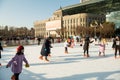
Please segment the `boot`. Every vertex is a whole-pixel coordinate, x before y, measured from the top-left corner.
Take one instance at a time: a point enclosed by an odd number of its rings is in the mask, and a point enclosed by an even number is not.
[[[88,57],[90,57],[88,53],[87,56]]]
[[[66,54],[68,54],[68,51],[65,51]]]
[[[45,61],[49,62],[49,59],[48,61],[47,56],[45,56]]]
[[[43,56],[40,56],[39,59],[43,60]]]
[[[101,52],[99,52],[99,56],[101,56]]]
[[[105,56],[105,53],[103,53],[103,56]]]
[[[46,58],[45,61],[49,62],[48,58],[47,60]]]
[[[86,56],[85,52],[84,54],[84,58]]]
[[[15,76],[13,74],[11,77],[11,80],[15,80]]]

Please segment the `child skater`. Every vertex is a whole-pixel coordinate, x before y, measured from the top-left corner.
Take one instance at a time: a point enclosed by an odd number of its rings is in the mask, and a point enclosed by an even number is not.
[[[103,39],[100,41],[99,48],[99,55],[100,57],[102,52],[104,57],[105,55],[105,49],[106,41],[107,40]]]
[[[12,58],[6,66],[6,68],[10,67],[12,65],[11,71],[14,73],[11,78],[11,80],[19,80],[19,76],[22,71],[23,60],[26,64],[25,67],[29,67],[28,61],[26,59],[24,53],[24,47],[22,46],[18,46],[16,55]]]
[[[64,42],[65,52],[67,55],[68,53],[68,46],[69,44],[67,40]]]

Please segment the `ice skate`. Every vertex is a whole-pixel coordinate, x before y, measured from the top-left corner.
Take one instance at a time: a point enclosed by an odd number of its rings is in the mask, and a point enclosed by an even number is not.
[[[44,60],[47,62],[49,62],[49,60],[47,59]]]
[[[65,51],[65,54],[68,54],[68,51]]]
[[[39,59],[43,60],[43,56],[40,56]]]
[[[15,80],[15,76],[13,74],[11,77],[11,80]]]

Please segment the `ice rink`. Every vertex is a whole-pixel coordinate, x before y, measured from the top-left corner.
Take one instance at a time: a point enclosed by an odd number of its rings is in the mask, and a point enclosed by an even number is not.
[[[64,44],[62,43],[57,43],[53,44],[52,43],[53,47],[51,50],[51,57],[49,57],[50,62],[46,62],[39,59],[41,47],[41,45],[37,45],[23,46],[25,47],[25,51],[24,53],[31,67],[27,68],[24,66],[23,65],[23,70],[21,74],[20,75],[20,80],[120,80],[120,58],[116,59],[114,57],[114,50],[111,48],[112,44],[110,41],[107,46],[106,44],[106,50],[105,52],[106,56],[98,56],[99,46],[95,46],[93,43],[91,44],[90,45],[89,51],[90,57],[88,58],[83,57],[83,47],[79,46],[79,44],[78,44],[73,48],[68,48],[69,54],[65,54],[64,51]],[[2,58],[0,61],[0,62],[2,65],[0,68],[0,80],[10,80],[10,78],[13,73],[11,72],[11,68],[7,68],[5,67],[9,60],[15,55],[17,46],[13,47],[6,47],[2,53]]]

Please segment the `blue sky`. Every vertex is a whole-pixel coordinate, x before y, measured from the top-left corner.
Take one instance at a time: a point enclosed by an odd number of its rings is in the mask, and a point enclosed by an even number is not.
[[[80,3],[80,0],[0,0],[0,26],[6,26],[4,25],[19,27],[26,27],[30,28],[33,27],[33,22],[35,22],[37,20],[43,20],[48,18],[51,17],[54,11],[60,8],[60,6],[63,7],[75,4]]]

